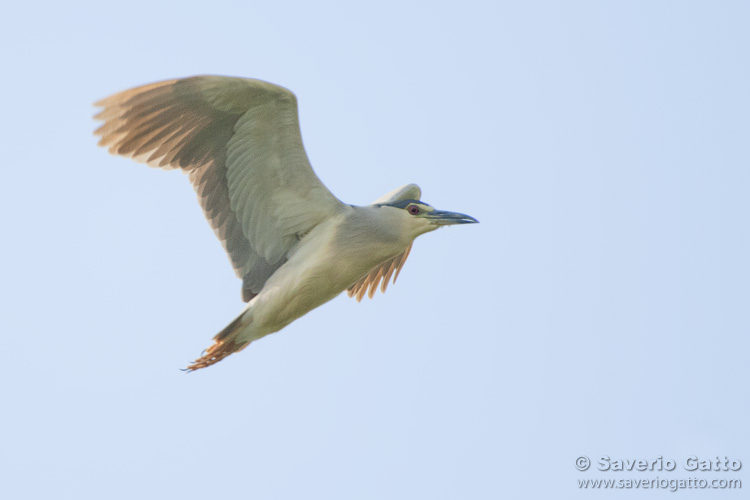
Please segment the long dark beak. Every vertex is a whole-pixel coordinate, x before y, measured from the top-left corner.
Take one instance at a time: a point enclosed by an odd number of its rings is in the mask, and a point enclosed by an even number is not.
[[[435,210],[424,216],[427,218],[434,224],[441,226],[448,225],[475,223],[479,222],[477,219],[465,214],[454,212]]]

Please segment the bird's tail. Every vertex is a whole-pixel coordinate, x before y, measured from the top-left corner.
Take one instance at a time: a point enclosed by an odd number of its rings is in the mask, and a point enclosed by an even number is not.
[[[214,337],[214,343],[202,353],[201,357],[196,360],[185,370],[192,371],[207,367],[220,361],[234,352],[238,352],[245,348],[254,339],[246,337],[247,328],[252,321],[252,316],[249,310],[245,310],[226,327]]]

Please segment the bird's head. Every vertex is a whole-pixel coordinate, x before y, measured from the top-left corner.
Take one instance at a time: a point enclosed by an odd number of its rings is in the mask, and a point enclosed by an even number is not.
[[[397,219],[405,229],[415,237],[443,226],[460,224],[475,223],[480,222],[469,215],[460,213],[447,211],[437,210],[430,205],[421,201],[412,199],[406,199],[387,203],[380,204],[380,206],[389,208],[389,215]],[[390,208],[398,210],[390,210]]]

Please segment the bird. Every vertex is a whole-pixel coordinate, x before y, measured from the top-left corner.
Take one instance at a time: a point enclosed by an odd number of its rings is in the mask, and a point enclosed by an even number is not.
[[[346,204],[333,195],[314,173],[302,143],[296,97],[290,90],[262,80],[214,75],[204,75],[162,81],[119,92],[93,104],[101,109],[94,117],[104,123],[94,132],[108,152],[166,170],[179,169],[188,176],[207,220],[226,251],[236,275],[242,280],[242,300],[247,303],[241,313],[213,338],[213,343],[185,369],[189,372],[211,366],[253,342],[282,328],[345,291],[359,302],[367,294],[371,299],[379,285],[383,294],[392,276],[394,284],[417,236],[445,226],[479,222],[467,214],[438,210],[421,200],[421,189],[415,184],[402,185],[366,206]]]

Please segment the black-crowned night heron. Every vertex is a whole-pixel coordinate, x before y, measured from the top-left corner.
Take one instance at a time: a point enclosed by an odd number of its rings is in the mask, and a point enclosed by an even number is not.
[[[96,117],[105,123],[95,132],[111,153],[133,158],[154,167],[181,170],[187,173],[209,222],[227,252],[237,275],[243,280],[242,297],[248,304],[240,315],[214,338],[214,343],[188,369],[193,370],[209,366],[258,339],[277,331],[345,290],[359,301],[367,292],[371,298],[381,281],[383,293],[392,275],[395,281],[416,237],[442,226],[478,222],[472,217],[459,213],[440,211],[420,201],[421,191],[414,183],[396,189],[366,207],[341,203],[321,182],[311,168],[302,144],[295,96],[290,90],[259,80],[213,76],[200,76],[159,82],[119,93],[95,103],[104,108]]]

